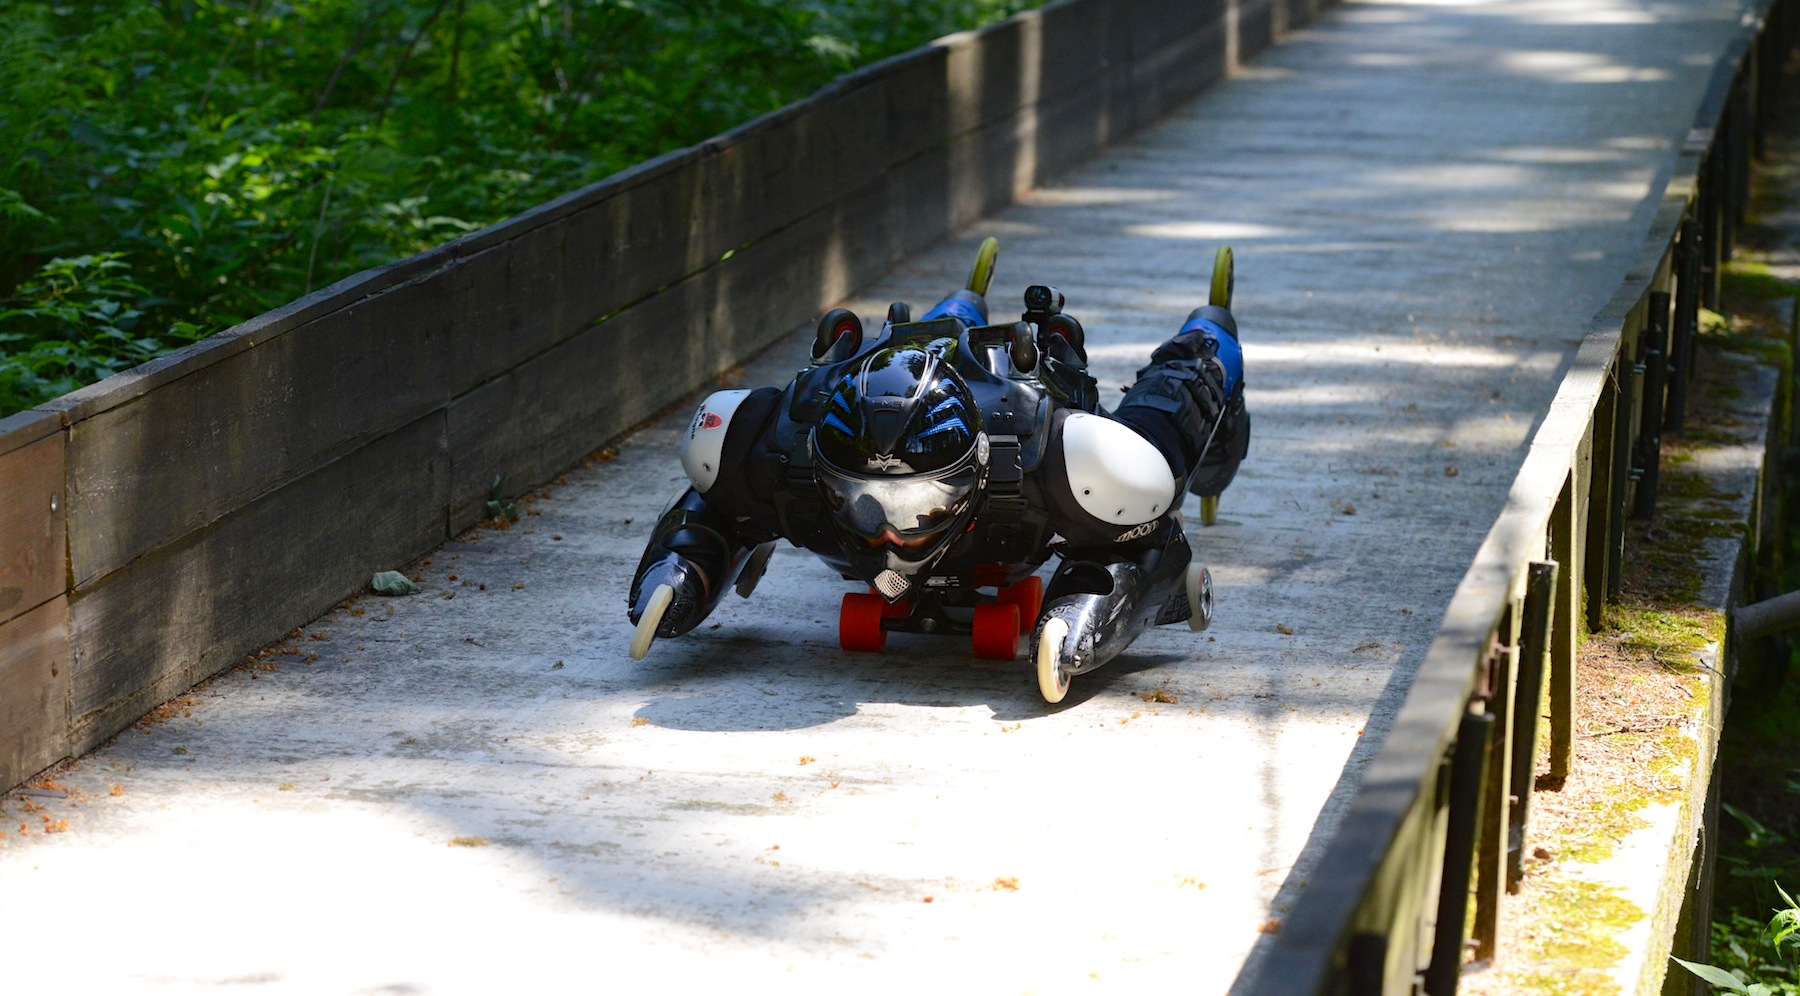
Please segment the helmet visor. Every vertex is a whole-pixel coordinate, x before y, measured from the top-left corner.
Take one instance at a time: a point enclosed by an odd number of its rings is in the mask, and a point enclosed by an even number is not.
[[[873,541],[889,531],[902,541],[927,538],[954,524],[967,505],[977,484],[978,468],[973,460],[934,475],[876,476],[850,475],[831,466],[827,461],[815,463],[816,475],[832,514],[849,532]]]

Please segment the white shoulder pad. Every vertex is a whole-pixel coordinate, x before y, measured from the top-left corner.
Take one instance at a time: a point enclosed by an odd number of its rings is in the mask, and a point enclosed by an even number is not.
[[[697,489],[703,494],[711,488],[717,477],[726,435],[732,416],[751,391],[739,389],[715,392],[704,400],[697,410],[686,433],[679,443],[679,454],[684,470]]]
[[[1063,424],[1062,444],[1068,478],[1075,500],[1086,513],[1113,525],[1133,525],[1149,522],[1167,512],[1175,499],[1178,482],[1159,449],[1129,426],[1102,416],[1079,412],[1069,415]]]

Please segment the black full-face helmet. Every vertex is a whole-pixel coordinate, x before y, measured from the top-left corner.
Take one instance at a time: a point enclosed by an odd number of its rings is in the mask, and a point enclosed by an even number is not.
[[[815,435],[814,471],[833,519],[848,536],[853,560],[912,575],[935,562],[970,522],[987,462],[987,440],[980,428],[979,411],[967,385],[940,353],[945,344],[888,347],[871,353],[840,380],[832,392]]]

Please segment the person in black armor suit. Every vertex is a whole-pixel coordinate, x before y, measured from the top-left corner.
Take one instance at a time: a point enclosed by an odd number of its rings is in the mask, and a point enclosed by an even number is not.
[[[1160,346],[1112,412],[1102,408],[1086,364],[1083,329],[1053,287],[1031,286],[1020,321],[990,324],[986,300],[998,242],[984,241],[968,284],[914,322],[904,302],[893,305],[879,334],[865,338],[858,316],[839,308],[820,320],[811,363],[786,388],[717,391],[702,402],[681,442],[681,461],[692,483],[655,525],[627,596],[634,658],[642,658],[654,639],[682,636],[704,620],[729,588],[748,598],[779,538],[812,551],[845,578],[869,586],[843,598],[839,643],[849,650],[880,650],[888,631],[969,633],[976,655],[1010,660],[1027,631],[1043,697],[1060,702],[1073,676],[1106,664],[1150,625],[1183,622],[1203,630],[1213,614],[1210,574],[1193,560],[1178,511],[1185,491],[1199,494],[1206,519],[1248,450],[1250,420],[1243,401],[1242,353],[1230,307],[1232,259],[1228,247],[1217,254],[1211,298]],[[1046,588],[1033,573],[1053,556],[1060,558]]]

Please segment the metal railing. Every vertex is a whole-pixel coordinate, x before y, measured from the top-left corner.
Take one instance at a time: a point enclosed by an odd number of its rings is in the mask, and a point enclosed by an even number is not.
[[[1548,687],[1551,778],[1568,776],[1574,736],[1578,628],[1598,629],[1604,605],[1620,593],[1626,520],[1654,512],[1661,435],[1681,427],[1695,361],[1699,308],[1716,304],[1721,273],[1748,198],[1751,159],[1761,150],[1764,113],[1795,38],[1800,0],[1759,0],[1745,16],[1739,39],[1717,67],[1637,261],[1591,327],[1534,438],[1501,512],[1456,591],[1396,720],[1336,833],[1247,991],[1285,994],[1454,994],[1468,943],[1480,958],[1496,953],[1504,892],[1517,890],[1532,794],[1541,694]],[[1473,891],[1474,923],[1465,915]]]

